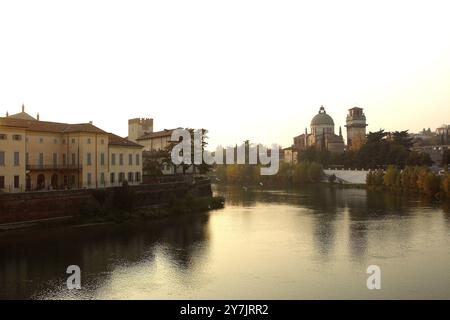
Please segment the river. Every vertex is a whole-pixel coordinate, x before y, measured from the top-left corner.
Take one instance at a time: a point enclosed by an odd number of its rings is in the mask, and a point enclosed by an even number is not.
[[[226,208],[201,214],[172,218],[156,221],[88,226],[76,226],[4,232],[0,234],[0,298],[5,299],[283,299],[450,299],[450,208],[413,197],[402,197],[386,193],[367,192],[363,189],[336,189],[325,186],[313,186],[300,190],[270,190],[221,186],[214,186],[215,194],[226,196]],[[68,290],[66,284],[68,265],[78,265],[81,271],[81,290]],[[368,290],[366,281],[369,276],[366,271],[369,265],[378,265],[381,271],[381,290]]]

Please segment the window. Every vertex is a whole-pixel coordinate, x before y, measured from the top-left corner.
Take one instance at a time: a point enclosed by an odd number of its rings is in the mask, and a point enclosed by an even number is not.
[[[138,154],[136,154],[136,165],[139,166],[140,164],[140,155]]]
[[[62,163],[65,167],[67,162],[66,159],[66,154],[63,154],[62,157]]]
[[[13,135],[12,138],[13,140],[18,141],[22,140],[22,136],[20,135]]]
[[[0,140],[6,140],[7,139],[7,135],[5,134],[0,134]]]
[[[74,144],[75,144],[75,140],[76,139],[72,138],[71,143]]]
[[[19,188],[20,177],[17,175],[15,176],[14,177],[14,188],[17,189]]]
[[[91,173],[87,173],[87,184],[89,187],[92,183],[92,175]]]
[[[65,144],[66,143],[66,139],[62,139],[62,144]]]
[[[53,153],[53,166],[56,167],[57,165],[57,153]]]
[[[121,154],[123,153],[119,154],[119,165],[123,165],[123,159],[124,161],[123,156],[123,154]]]
[[[104,139],[101,139],[101,143],[103,146],[104,143]]]
[[[53,144],[57,144],[58,142],[59,141],[55,138],[53,142],[55,143]]]
[[[74,186],[76,181],[75,175],[72,175],[71,178],[71,185]]]
[[[20,159],[19,152],[14,152],[14,166],[19,166],[20,164]]]
[[[45,154],[41,153],[39,155],[39,165],[42,167],[44,164],[44,155]]]
[[[5,153],[4,151],[0,151],[0,166],[5,166]]]
[[[113,153],[111,155],[111,165],[115,165],[116,163],[116,155],[117,154]]]
[[[100,165],[105,165],[105,154],[103,153],[101,153],[100,158]]]
[[[129,162],[128,160],[130,167],[132,165],[133,159],[132,158],[132,154],[129,154]]]
[[[119,172],[119,181],[117,182],[122,183],[124,181],[125,175],[122,171],[120,174]]]
[[[112,185],[115,181],[115,173],[111,173],[110,176],[110,182]]]
[[[92,163],[91,157],[91,153],[87,153],[87,164],[89,167]]]
[[[39,138],[39,143],[41,143],[41,145],[44,141],[44,139],[43,138]]]
[[[100,175],[100,183],[103,185],[105,185],[105,173],[102,172]]]
[[[91,138],[87,138],[87,144],[91,144]]]
[[[5,178],[4,176],[0,176],[0,189],[4,189],[5,187]]]
[[[141,175],[140,172],[136,172],[135,174],[135,178],[136,182],[140,182],[141,179],[140,176]]]
[[[72,165],[75,165],[76,163],[76,157],[75,153],[72,153],[71,155],[72,161]]]
[[[128,175],[128,180],[129,182],[133,182],[133,176],[134,176],[132,172],[129,172]]]

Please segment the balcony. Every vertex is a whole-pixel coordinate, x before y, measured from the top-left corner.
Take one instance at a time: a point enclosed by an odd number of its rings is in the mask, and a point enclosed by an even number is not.
[[[83,165],[59,164],[44,165],[38,164],[29,164],[27,165],[26,166],[26,170],[31,170],[29,171],[38,170],[81,170]]]

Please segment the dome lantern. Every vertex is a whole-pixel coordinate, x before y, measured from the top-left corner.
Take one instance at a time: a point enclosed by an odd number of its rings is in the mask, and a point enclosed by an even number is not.
[[[324,107],[322,105],[319,110],[319,113],[315,116],[313,118],[311,122],[311,126],[330,126],[334,127],[334,122],[332,118],[327,114]]]

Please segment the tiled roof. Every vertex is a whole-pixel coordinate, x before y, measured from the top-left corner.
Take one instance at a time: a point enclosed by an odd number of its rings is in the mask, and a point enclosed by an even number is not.
[[[109,133],[109,145],[113,145],[129,147],[134,147],[143,148],[143,146],[121,137],[111,133]]]
[[[70,133],[81,132],[94,133],[107,134],[106,132],[90,123],[74,124],[51,122],[34,120],[30,120],[8,117],[0,117],[0,125],[12,127],[24,128],[30,131],[48,132],[57,133]]]
[[[10,117],[18,119],[29,120],[37,120],[25,112],[23,110],[22,112],[8,116]]]
[[[171,136],[174,130],[177,130],[175,129],[165,129],[162,131],[155,132],[149,133],[147,133],[136,139],[139,140],[143,140],[155,138]]]

